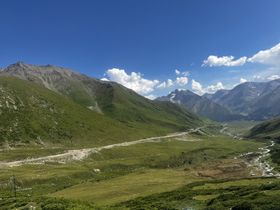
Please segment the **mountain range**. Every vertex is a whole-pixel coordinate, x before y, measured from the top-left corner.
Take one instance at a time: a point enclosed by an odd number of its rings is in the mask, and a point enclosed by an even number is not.
[[[0,75],[0,89],[1,93],[0,102],[0,111],[1,115],[0,130],[0,142],[3,144],[7,142],[15,144],[27,143],[57,143],[66,144],[89,145],[105,144],[113,142],[120,142],[132,139],[165,134],[170,132],[181,131],[202,125],[203,121],[198,117],[184,108],[173,103],[167,102],[152,101],[139,95],[133,91],[113,82],[104,82],[73,71],[68,69],[50,65],[42,66],[37,66],[18,62],[7,67],[1,70]]]
[[[227,108],[232,111],[243,115],[246,119],[251,120],[264,120],[279,116],[280,114],[280,108],[279,104],[280,100],[280,79],[267,82],[249,82],[243,83],[237,86],[231,90],[220,90],[213,94],[207,94],[203,96]]]
[[[226,121],[237,120],[243,117],[241,115],[235,114],[225,107],[205,97],[200,96],[188,90],[179,90],[177,89],[166,96],[165,96],[157,98],[156,100],[161,101],[169,101],[173,103],[181,105],[185,107],[195,113],[201,116],[217,121]]]
[[[280,116],[280,80],[274,80],[267,82],[247,82],[239,85],[230,90],[220,90],[213,94],[205,94],[200,96],[188,90],[176,90],[165,96],[157,98],[158,101],[167,101],[184,106],[193,112],[201,116],[209,118],[216,121],[248,120],[254,120],[258,121],[267,120],[275,117]]]

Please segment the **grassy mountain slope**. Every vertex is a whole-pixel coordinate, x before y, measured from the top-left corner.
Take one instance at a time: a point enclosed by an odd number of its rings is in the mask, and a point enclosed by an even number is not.
[[[275,139],[280,139],[280,118],[277,118],[272,120],[266,121],[257,125],[251,129],[248,135],[250,137],[258,138]]]
[[[148,117],[153,111],[142,109],[142,111],[146,116],[145,120],[133,121],[126,120],[122,121],[113,119],[103,114],[97,113],[76,103],[70,99],[31,82],[11,77],[6,77],[2,76],[0,79],[0,89],[1,93],[0,98],[0,141],[2,145],[9,141],[9,144],[14,144],[34,142],[40,144],[48,142],[78,145],[95,145],[106,144],[125,141],[149,136],[158,135],[185,129],[197,126],[202,123],[198,118],[193,115],[184,115],[183,113],[177,118],[175,113],[166,114],[162,108],[153,107],[160,110],[160,111],[152,116]],[[127,116],[134,111],[132,106],[129,111],[127,107]],[[118,114],[125,117],[124,113],[126,108],[124,105],[123,112]],[[138,113],[139,117],[141,117],[141,113]],[[162,115],[159,114],[162,110]]]
[[[191,124],[199,124],[199,120],[197,116],[189,112],[185,109],[181,107],[174,104],[168,102],[164,102],[152,101],[141,96],[137,94],[133,91],[126,88],[115,83],[107,83],[106,88],[102,88],[102,90],[98,91],[97,100],[99,101],[100,107],[102,107],[103,112],[115,119],[116,119],[122,122],[149,123],[150,124],[159,124],[163,126],[170,126],[174,125],[178,126],[183,124],[187,126],[191,126]]]
[[[190,126],[201,123],[198,117],[184,109],[170,103],[162,102],[155,102],[145,98],[119,84],[112,82],[106,82],[91,78],[68,69],[49,65],[43,66],[37,66],[19,62],[9,66],[2,71],[0,75],[7,75],[34,82],[56,92],[66,96],[83,106],[95,111],[100,112],[109,117],[117,120],[121,122],[130,123],[130,126],[137,127],[145,125],[148,129],[156,124],[160,126],[176,128],[183,129]]]
[[[100,114],[91,111],[77,104],[65,97],[35,84],[14,78],[0,77],[1,105],[1,127],[0,134],[1,142],[9,141],[10,143],[14,143],[34,141],[38,143],[46,142],[61,143],[69,143],[73,140],[77,143],[84,143],[85,141],[93,141],[90,143],[97,143],[104,140],[109,140],[115,137],[121,137],[126,136],[122,130],[128,128]]]
[[[10,76],[29,81],[43,86],[51,90],[61,94],[69,97],[76,102],[86,107],[99,111],[96,101],[95,93],[99,82],[97,80],[75,72],[69,69],[64,68],[50,65],[40,66],[32,65],[21,62],[16,63],[11,65],[1,71],[0,75],[5,76]]]

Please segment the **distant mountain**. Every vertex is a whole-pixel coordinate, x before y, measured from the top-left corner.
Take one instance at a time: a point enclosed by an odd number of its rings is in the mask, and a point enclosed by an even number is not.
[[[176,90],[172,92],[169,95],[157,98],[156,100],[161,101],[169,101],[173,103],[179,104],[187,108],[197,114],[217,121],[227,121],[239,119],[242,117],[240,115],[234,114],[226,108],[216,103],[205,97],[202,97],[188,90]]]
[[[230,90],[226,90],[222,89],[223,90],[219,90],[214,94],[206,93],[202,96],[205,97],[211,100],[215,101],[219,101],[223,96],[227,95]]]
[[[255,106],[253,111],[250,113],[248,118],[250,119],[257,120],[265,120],[273,118],[280,116],[280,85],[279,85],[280,81],[280,80],[276,80],[278,81],[274,81],[274,83],[269,83],[272,84],[278,84],[279,86],[277,87],[272,90],[266,90],[265,93],[251,106]],[[270,88],[272,87],[267,87]]]
[[[158,135],[170,132],[178,131],[202,125],[202,120],[187,110],[172,103],[166,102],[152,101],[141,96],[133,91],[113,82],[104,82],[75,72],[64,68],[49,65],[45,66],[38,66],[26,64],[21,62],[9,66],[0,72],[0,87],[9,95],[3,95],[2,102],[0,108],[1,114],[0,129],[2,141],[13,139],[12,133],[22,139],[67,139],[67,133],[75,139],[82,139],[79,135],[83,136],[87,139],[91,139],[94,143],[101,142],[123,141],[128,139]],[[11,108],[13,104],[9,105],[10,112],[6,112],[6,98],[16,99],[24,102],[24,110],[14,110]],[[18,135],[14,132],[8,133],[11,126],[16,124],[20,116],[22,120]],[[52,106],[60,108],[58,114],[52,114],[50,110]],[[60,128],[53,123],[60,122],[67,127]],[[78,123],[83,123],[85,130],[79,128]],[[33,100],[38,101],[39,104],[32,105]],[[56,127],[59,128],[57,132],[51,129]],[[62,133],[66,133],[65,136],[59,137]],[[45,105],[49,109],[43,109]],[[53,118],[48,120],[49,116]],[[5,87],[9,87],[6,91]],[[35,99],[31,99],[34,95]]]
[[[258,138],[275,139],[280,140],[280,118],[276,118],[268,121],[266,121],[257,125],[251,129],[248,135],[248,137],[254,138]]]
[[[241,84],[237,86],[231,90],[220,90],[213,94],[206,94],[205,97],[223,106],[236,113],[244,115],[247,119],[252,120],[264,120],[279,116],[280,114],[280,105],[279,107],[280,99],[280,80],[274,80],[267,82],[248,82]]]

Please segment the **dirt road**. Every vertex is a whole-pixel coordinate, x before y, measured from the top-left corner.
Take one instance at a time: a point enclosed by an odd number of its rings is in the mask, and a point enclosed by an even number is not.
[[[4,162],[0,162],[0,168],[13,167],[19,166],[27,164],[43,164],[47,162],[51,162],[64,163],[71,161],[80,160],[82,160],[86,158],[91,154],[99,152],[105,149],[111,149],[117,147],[122,147],[129,146],[137,144],[152,142],[159,142],[163,139],[173,138],[178,141],[182,141],[182,140],[186,141],[186,139],[174,138],[176,137],[181,137],[191,133],[200,131],[203,127],[198,127],[200,128],[191,129],[185,132],[169,134],[170,135],[156,137],[152,137],[138,140],[114,144],[98,147],[81,149],[73,150],[69,150],[63,153],[59,154],[35,158],[30,158],[16,161]]]

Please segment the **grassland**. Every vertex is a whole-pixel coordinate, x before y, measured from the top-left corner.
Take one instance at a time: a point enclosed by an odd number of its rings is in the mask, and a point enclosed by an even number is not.
[[[187,188],[194,183],[209,182],[216,180],[232,180],[244,178],[250,178],[249,172],[243,160],[236,159],[240,154],[256,150],[266,144],[262,142],[237,140],[218,134],[201,134],[197,133],[178,138],[162,140],[161,142],[146,143],[104,150],[99,153],[93,154],[87,159],[83,161],[76,161],[64,164],[54,163],[48,163],[41,165],[26,165],[18,167],[1,169],[0,178],[0,183],[5,183],[12,175],[16,176],[18,189],[18,200],[25,200],[24,205],[32,203],[43,209],[44,203],[41,198],[47,196],[52,202],[64,207],[60,209],[106,209],[169,209],[157,207],[153,208],[149,205],[158,206],[149,199],[155,200],[153,196],[161,196],[156,198],[155,202],[167,204],[160,197],[167,194],[172,197],[168,192],[174,192],[174,196],[178,190],[188,189],[188,193],[199,190]],[[211,189],[199,189],[200,193],[196,193],[186,200],[174,200],[173,208],[177,209],[184,203],[189,206],[202,208],[206,201],[219,198],[221,189],[213,189],[213,193],[206,193]],[[0,197],[4,198],[0,203],[3,208],[8,206],[9,199],[4,196],[12,196],[9,186],[0,190]],[[17,158],[24,150],[10,151],[8,159]],[[44,151],[45,155],[53,151]],[[35,151],[30,151],[30,154],[35,154]],[[0,157],[4,160],[4,154]],[[48,207],[47,209],[56,209]]]

